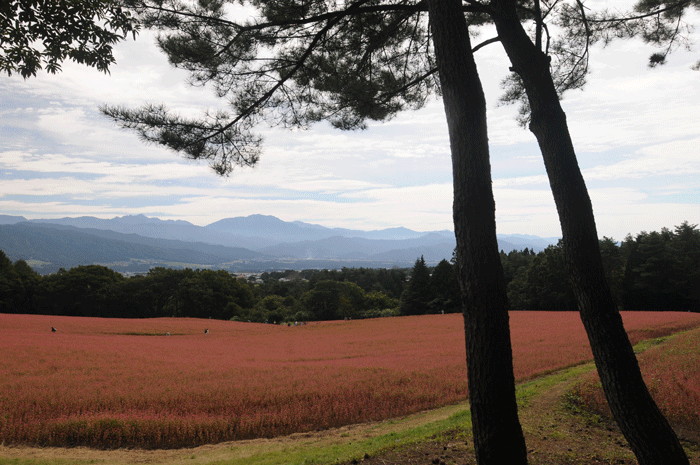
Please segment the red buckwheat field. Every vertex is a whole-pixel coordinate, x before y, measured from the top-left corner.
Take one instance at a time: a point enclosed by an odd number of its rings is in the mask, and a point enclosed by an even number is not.
[[[163,448],[187,446],[246,438],[269,437],[395,417],[465,400],[467,395],[463,322],[460,314],[311,323],[307,325],[286,326],[191,319],[154,319],[134,320],[2,314],[0,318],[0,444],[77,445],[112,448],[121,447]],[[510,316],[516,379],[520,381],[592,359],[577,312],[511,312]],[[700,314],[669,312],[660,313],[622,312],[632,342],[700,326]]]

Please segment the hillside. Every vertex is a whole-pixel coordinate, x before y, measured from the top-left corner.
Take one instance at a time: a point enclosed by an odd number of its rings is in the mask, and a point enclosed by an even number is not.
[[[40,267],[52,271],[60,267],[68,268],[80,265],[97,264],[110,265],[115,269],[137,268],[141,265],[166,265],[176,263],[210,266],[233,261],[264,258],[262,254],[245,249],[214,246],[206,244],[147,238],[133,234],[127,235],[114,232],[91,229],[81,229],[63,226],[25,223],[11,225],[0,225],[0,247],[11,260],[23,259],[27,261],[45,263]]]

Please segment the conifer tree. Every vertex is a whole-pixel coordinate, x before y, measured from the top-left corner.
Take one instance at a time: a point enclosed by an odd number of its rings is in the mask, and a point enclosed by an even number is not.
[[[404,291],[401,296],[399,310],[402,315],[419,315],[428,313],[429,303],[432,299],[432,292],[430,278],[430,274],[422,255],[415,263],[410,275],[410,279]]]

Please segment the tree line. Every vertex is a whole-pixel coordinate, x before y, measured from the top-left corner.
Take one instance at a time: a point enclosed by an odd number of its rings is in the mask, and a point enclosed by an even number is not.
[[[0,313],[21,313],[120,318],[186,317],[274,323],[351,318],[362,318],[395,315],[407,270],[344,269],[337,271],[320,270],[292,271],[262,274],[260,284],[252,279],[241,279],[224,270],[153,268],[144,275],[126,277],[104,266],[98,265],[80,266],[43,276],[38,274],[22,259],[14,263],[0,250]]]
[[[685,222],[673,230],[664,228],[659,232],[641,232],[633,238],[630,234],[619,244],[611,238],[604,237],[599,242],[605,276],[610,286],[614,301],[619,309],[651,311],[700,311],[700,232],[696,226]],[[561,241],[537,254],[527,250],[500,254],[506,276],[509,301],[512,309],[563,310],[578,310],[572,287],[567,278]]]
[[[225,270],[152,268],[147,274],[127,278],[109,268],[98,265],[81,266],[44,276],[39,275],[23,259],[13,263],[0,250],[0,312],[109,317],[141,318],[175,316],[275,323],[461,312],[461,305],[458,279],[455,263],[445,260],[429,268],[421,256],[412,269],[343,268],[339,270],[315,270],[268,272],[260,274],[259,280],[238,278]],[[607,236],[599,241],[606,275],[618,307],[627,310],[666,311],[700,311],[700,230],[686,222],[673,229],[627,236],[620,244]],[[538,253],[528,249],[500,254],[506,280],[510,307],[514,310],[576,310],[576,300],[566,275],[561,242]]]
[[[642,232],[635,237],[628,235],[619,245],[613,238],[603,237],[599,242],[605,275],[618,308],[624,310],[661,311],[700,311],[700,232],[696,226],[685,222],[672,231],[664,227],[660,232]],[[558,244],[549,246],[538,254],[529,249],[500,253],[506,281],[510,310],[553,310],[576,311],[578,306],[566,272],[561,239]],[[451,263],[444,261],[430,271],[422,258],[417,260],[410,274],[411,278],[401,296],[400,314],[408,315],[461,311],[457,274]]]

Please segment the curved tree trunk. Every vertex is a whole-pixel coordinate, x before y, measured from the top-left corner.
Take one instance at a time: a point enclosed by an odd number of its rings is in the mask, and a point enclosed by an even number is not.
[[[457,260],[462,296],[467,356],[468,380],[476,456],[479,464],[527,464],[527,451],[517,414],[505,279],[498,251],[495,223],[495,205],[491,182],[487,132],[485,99],[473,57],[466,23],[459,0],[434,0],[428,2],[430,19],[449,133],[453,167],[454,198],[453,215],[457,245]]]
[[[563,248],[567,270],[572,283],[582,321],[587,333],[603,388],[615,419],[641,464],[688,464],[688,459],[672,429],[652,399],[643,380],[635,355],[605,278],[592,207],[584,181],[579,168],[563,110],[550,74],[548,57],[534,45],[523,29],[512,0],[492,0],[493,17],[501,41],[511,61],[512,68],[523,80],[532,111],[530,129],[537,138],[543,157],[558,212],[563,234]]]

